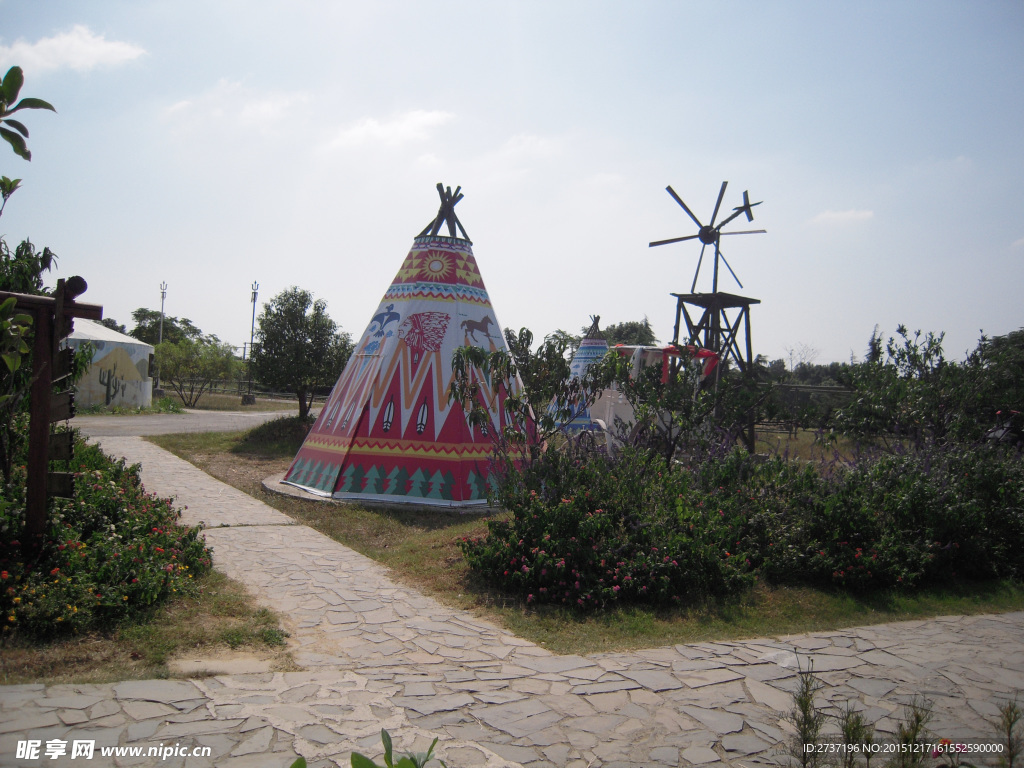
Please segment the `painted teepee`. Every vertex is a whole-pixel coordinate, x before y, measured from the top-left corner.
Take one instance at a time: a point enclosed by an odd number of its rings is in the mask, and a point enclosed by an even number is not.
[[[491,436],[512,420],[504,414],[505,390],[480,381],[480,396],[490,415],[490,427],[471,427],[459,405],[449,403],[453,351],[462,346],[476,346],[492,351],[506,347],[472,250],[472,244],[453,210],[463,194],[437,184],[442,204],[436,218],[420,233],[375,312],[312,429],[285,476],[285,482],[328,497],[457,507],[485,503],[490,483]],[[437,234],[446,222],[450,237]]]
[[[570,363],[570,378],[575,379],[582,378],[591,365],[600,360],[608,353],[609,348],[607,342],[599,329],[600,316],[591,316],[592,324],[583,338]],[[596,428],[589,408],[585,404],[577,405],[573,404],[573,418],[563,425],[563,429],[570,434],[584,430],[591,430]]]

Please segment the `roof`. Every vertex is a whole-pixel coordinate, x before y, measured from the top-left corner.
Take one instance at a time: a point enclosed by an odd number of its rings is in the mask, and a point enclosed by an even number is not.
[[[152,352],[153,346],[131,336],[113,330],[95,321],[76,318],[74,322],[74,329],[69,338],[74,339],[100,341],[148,347]]]

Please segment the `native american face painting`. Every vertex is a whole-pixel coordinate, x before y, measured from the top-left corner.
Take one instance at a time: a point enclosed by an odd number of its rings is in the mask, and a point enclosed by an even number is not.
[[[417,366],[424,352],[435,352],[440,351],[451,316],[442,312],[422,312],[410,315],[401,325],[398,330],[399,340],[404,341],[410,352],[412,364]]]

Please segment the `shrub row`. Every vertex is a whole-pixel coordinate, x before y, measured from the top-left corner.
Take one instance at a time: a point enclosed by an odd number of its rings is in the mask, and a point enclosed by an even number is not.
[[[210,569],[211,561],[198,529],[179,526],[180,512],[167,500],[146,493],[140,481],[140,466],[110,459],[96,447],[76,439],[75,458],[70,464],[76,475],[76,499],[52,499],[47,532],[40,547],[27,553],[22,544],[24,524],[23,477],[10,485],[0,503],[0,621],[5,635],[15,632],[38,638],[110,627],[115,622],[147,612],[174,593],[187,593],[193,589],[194,580]]]
[[[588,609],[626,600],[671,604],[681,602],[689,594],[726,593],[746,586],[751,578],[749,562],[734,548],[739,522],[733,515],[693,502],[695,497],[685,473],[664,471],[662,463],[643,452],[626,448],[615,460],[599,452],[578,456],[551,449],[529,467],[507,474],[501,490],[501,505],[512,513],[509,520],[490,521],[486,538],[462,540],[462,548],[471,567],[499,586],[522,595],[528,603],[557,603]]]
[[[737,451],[702,461],[690,469],[665,463],[644,451],[627,447],[614,459],[600,453],[581,454],[550,450],[529,466],[507,471],[497,500],[510,514],[509,518],[490,522],[487,536],[461,543],[470,567],[492,583],[533,603],[557,603],[589,609],[624,600],[661,604],[741,590],[760,577],[776,582],[828,585],[850,590],[921,586],[953,578],[1024,577],[1024,466],[1019,453],[988,446],[934,446],[906,455],[859,456],[855,461],[808,464],[773,458],[766,461]]]

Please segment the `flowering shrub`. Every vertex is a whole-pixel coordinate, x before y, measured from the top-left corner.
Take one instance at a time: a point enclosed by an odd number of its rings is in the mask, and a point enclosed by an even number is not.
[[[980,579],[1024,576],[1024,466],[1018,453],[989,446],[933,446],[910,454],[863,457],[852,464],[824,467],[792,464],[777,458],[757,467],[733,494],[750,509],[747,548],[756,554],[753,564],[771,580],[823,584],[857,590],[936,583],[959,577]]]
[[[627,447],[614,459],[602,453],[550,450],[530,465],[506,471],[496,499],[511,517],[490,522],[487,536],[461,542],[470,567],[496,585],[522,597],[529,604],[556,603],[588,610],[621,601],[672,605],[690,597],[732,592],[752,583],[756,575],[775,582],[814,584],[854,591],[933,584],[955,578],[1024,577],[1024,465],[1018,452],[990,446],[946,446],[902,454],[889,454],[821,465],[751,457],[740,451],[708,456],[691,467],[665,464],[642,450]]]
[[[601,453],[548,450],[541,458],[507,478],[500,492],[501,503],[511,514],[511,520],[490,521],[486,538],[463,540],[462,547],[470,566],[498,585],[523,596],[528,603],[555,603],[588,609],[622,601],[674,604],[692,596],[729,592],[750,583],[748,560],[733,544],[740,538],[741,521],[721,510],[695,504],[684,473],[665,470],[664,463],[644,451],[625,448],[615,460]]]
[[[5,498],[0,498],[0,618],[4,635],[15,631],[38,638],[106,627],[122,619],[144,613],[173,594],[190,592],[194,578],[210,570],[210,557],[197,528],[180,527],[177,522],[180,514],[169,501],[147,494],[140,483],[139,466],[109,459],[96,447],[77,440],[71,468],[76,474],[76,498],[51,500],[48,527],[42,546],[27,558],[20,541],[24,522],[24,505],[15,488],[23,489],[23,482],[8,487]]]

